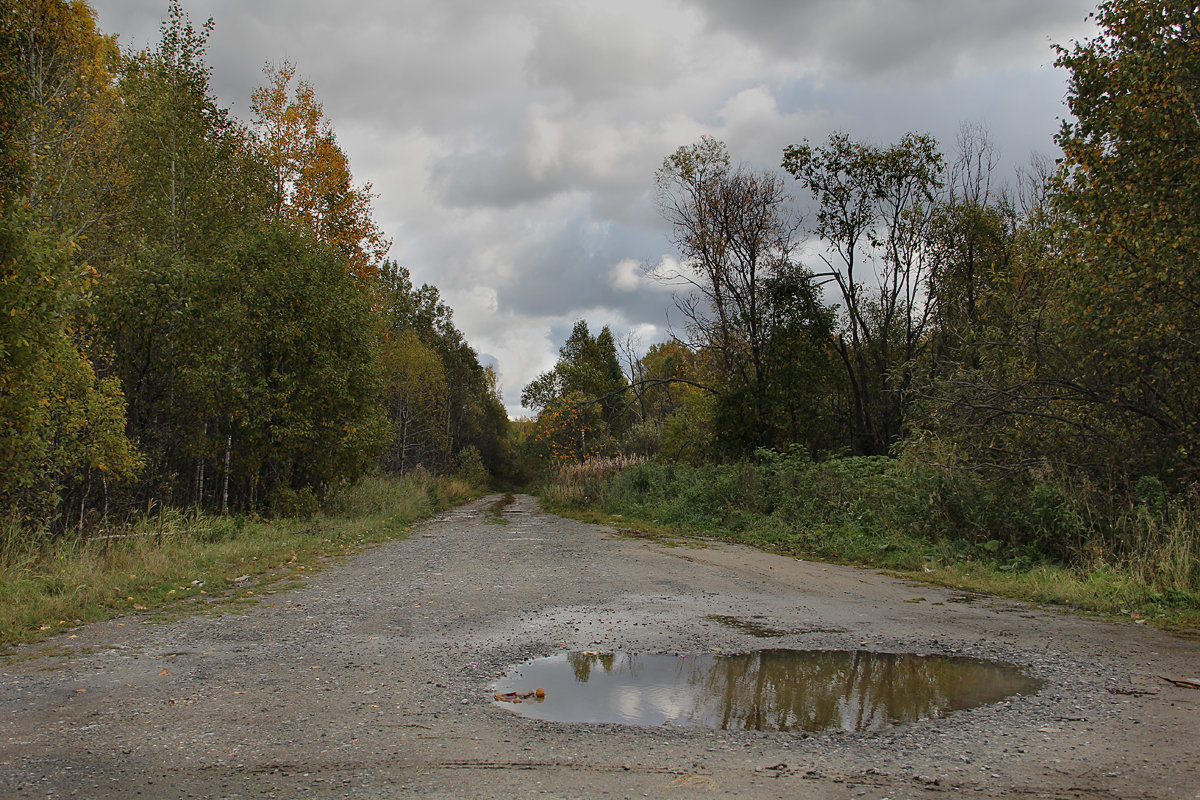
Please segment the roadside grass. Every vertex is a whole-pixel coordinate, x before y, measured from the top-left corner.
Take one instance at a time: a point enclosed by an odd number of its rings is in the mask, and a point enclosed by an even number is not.
[[[168,508],[106,533],[93,533],[91,537],[35,541],[19,539],[10,531],[0,556],[0,647],[39,641],[70,627],[133,612],[153,612],[164,618],[213,610],[227,611],[257,600],[263,594],[301,584],[308,574],[372,544],[405,537],[411,523],[478,496],[478,490],[458,478],[412,473],[402,479],[370,476],[330,498],[322,512],[307,519],[258,520],[238,516],[212,517]]]
[[[1046,481],[1024,489],[986,484],[899,460],[850,458],[824,462],[762,453],[760,463],[698,467],[646,464],[583,479],[564,472],[542,488],[542,504],[551,512],[612,526],[631,535],[678,542],[679,538],[714,539],[743,543],[799,558],[877,568],[906,579],[1118,618],[1179,631],[1200,629],[1200,515],[1190,502],[1169,502],[1161,493],[1127,506],[1105,506],[1087,488]]]

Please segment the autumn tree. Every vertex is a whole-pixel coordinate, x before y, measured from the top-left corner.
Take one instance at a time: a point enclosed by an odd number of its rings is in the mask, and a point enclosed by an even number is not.
[[[988,317],[978,354],[980,368],[948,380],[934,433],[971,467],[1021,472],[1046,468],[1083,474],[1106,485],[1125,489],[1144,474],[1175,483],[1194,480],[1200,472],[1196,447],[1200,409],[1200,326],[1196,312],[1200,286],[1195,266],[1200,250],[1200,235],[1192,211],[1200,200],[1196,143],[1200,138],[1196,91],[1200,83],[1200,10],[1193,4],[1120,0],[1101,4],[1096,15],[1100,33],[1090,40],[1059,49],[1058,65],[1069,69],[1068,102],[1071,113],[1057,136],[1065,158],[1044,203],[1025,214],[1013,233],[1006,270],[987,292]]]
[[[630,371],[631,383],[638,385],[636,407],[639,413],[639,422],[646,424],[659,424],[680,409],[683,397],[688,391],[703,391],[697,387],[689,384],[699,381],[695,354],[685,343],[673,337],[665,342],[652,344],[641,357],[637,359]]]
[[[111,200],[122,184],[114,156],[117,94],[115,83],[121,59],[114,38],[98,32],[93,10],[84,3],[59,0],[25,0],[9,6],[4,23],[12,30],[15,52],[8,68],[20,73],[21,105],[27,115],[18,138],[28,163],[25,202],[36,220],[76,242],[78,254],[92,249],[95,226],[111,211]]]
[[[369,285],[391,245],[374,221],[371,204],[374,197],[370,183],[354,186],[347,156],[340,146],[311,84],[296,78],[296,67],[287,61],[277,66],[268,64],[264,70],[268,83],[252,92],[251,105],[262,160],[270,169],[272,188],[272,212],[276,218],[303,224],[342,254],[352,272],[365,286]]]
[[[475,448],[487,469],[496,472],[506,467],[508,422],[494,372],[480,363],[478,355],[453,323],[453,313],[433,285],[414,286],[409,271],[395,262],[385,261],[376,277],[375,307],[382,321],[385,400],[393,430],[384,461],[385,468],[401,471],[420,465],[432,469],[446,469],[465,448]]]
[[[711,457],[713,452],[715,402],[717,395],[704,387],[710,382],[711,362],[720,360],[716,353],[697,353],[682,341],[672,338],[665,342],[651,345],[639,361],[640,397],[644,417],[640,439],[636,439],[626,446],[636,452],[639,448],[647,455],[659,455],[673,461],[699,463]]]
[[[397,474],[403,474],[417,467],[439,469],[447,463],[450,448],[447,401],[448,392],[444,366],[437,354],[410,330],[387,339],[382,348],[381,366],[386,377],[383,393],[383,403],[393,428],[382,462],[384,469]]]

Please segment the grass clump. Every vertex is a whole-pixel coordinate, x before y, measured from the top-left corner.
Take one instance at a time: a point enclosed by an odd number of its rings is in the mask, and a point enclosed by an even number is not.
[[[8,531],[0,551],[0,646],[37,641],[68,627],[134,611],[165,610],[182,613],[249,601],[302,579],[323,564],[373,544],[403,537],[411,523],[479,495],[476,489],[461,478],[434,476],[418,470],[402,478],[370,476],[333,493],[321,511],[311,516],[268,520],[244,516],[211,517],[176,509],[163,509],[116,528],[87,536],[39,538]]]
[[[510,492],[505,494],[497,500],[489,505],[484,524],[506,525],[510,524],[510,520],[503,516],[505,509],[516,501],[515,495]]]

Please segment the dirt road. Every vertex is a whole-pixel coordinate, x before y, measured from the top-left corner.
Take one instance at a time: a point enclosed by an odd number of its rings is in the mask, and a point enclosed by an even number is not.
[[[1159,676],[1200,678],[1200,645],[1137,625],[1114,625],[991,599],[963,602],[950,591],[907,584],[864,570],[809,563],[730,546],[668,547],[540,513],[533,498],[519,497],[499,521],[485,514],[490,497],[416,528],[411,539],[380,547],[312,577],[304,588],[269,595],[247,613],[155,623],[134,616],[73,631],[48,643],[63,654],[11,661],[0,668],[0,798],[605,797],[901,798],[922,797],[1200,798],[1200,690],[1168,683]],[[550,723],[524,719],[492,700],[491,684],[510,663],[566,651],[597,649],[650,653],[742,651],[766,647],[965,655],[1007,661],[1046,681],[1041,693],[875,733],[781,733]],[[765,641],[713,616],[766,620],[787,635]]]

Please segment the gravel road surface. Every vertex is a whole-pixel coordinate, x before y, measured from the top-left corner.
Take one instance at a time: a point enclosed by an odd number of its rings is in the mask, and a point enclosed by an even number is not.
[[[865,570],[800,561],[735,546],[670,547],[542,513],[533,497],[519,496],[498,519],[487,513],[492,496],[415,527],[410,539],[378,547],[310,577],[303,588],[269,594],[246,612],[157,623],[136,615],[85,627],[17,652],[0,667],[0,797],[175,798],[443,797],[466,798],[588,797],[905,798],[921,797],[1200,798],[1200,691],[1164,678],[1200,679],[1200,644],[1133,624],[1111,624],[1023,605],[902,582]],[[551,723],[525,719],[492,698],[492,684],[512,663],[566,651],[599,650],[639,653],[739,652],[766,647],[963,655],[1010,662],[1046,683],[1039,694],[870,733],[790,733]],[[713,616],[765,621],[787,635],[765,640]]]

